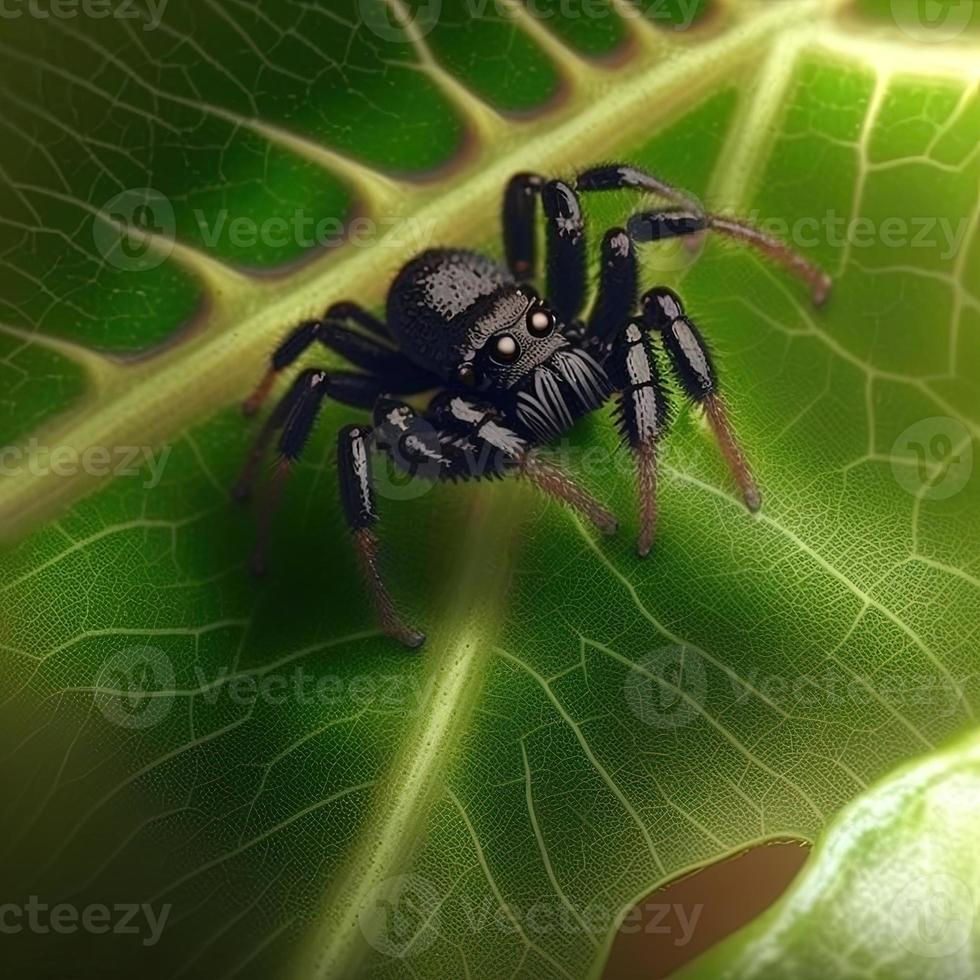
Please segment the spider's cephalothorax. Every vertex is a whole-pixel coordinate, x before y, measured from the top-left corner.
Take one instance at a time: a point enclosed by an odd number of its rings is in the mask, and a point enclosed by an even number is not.
[[[581,512],[607,534],[616,531],[617,520],[564,472],[533,451],[568,430],[578,418],[617,397],[621,432],[635,458],[640,501],[639,554],[649,554],[656,522],[656,446],[668,422],[668,402],[661,382],[657,350],[661,347],[682,392],[702,407],[749,508],[756,511],[762,500],[729,423],[708,348],[675,292],[659,287],[639,297],[635,241],[654,241],[719,231],[755,247],[809,283],[815,303],[823,303],[831,285],[826,274],[783,244],[744,223],[701,212],[685,194],[629,165],[607,165],[584,172],[573,185],[524,173],[511,178],[504,195],[503,214],[506,266],[476,252],[433,248],[412,259],[400,270],[388,293],[385,323],[351,302],[334,304],[322,318],[301,324],[275,349],[268,372],[244,406],[247,415],[259,409],[278,375],[316,341],[341,355],[360,372],[308,369],[300,373],[264,422],[234,492],[246,498],[268,445],[278,433],[279,464],[270,484],[252,568],[262,569],[270,519],[283,478],[303,448],[325,397],[373,412],[373,426],[349,425],[339,431],[337,455],[341,501],[383,630],[409,647],[419,646],[425,637],[404,624],[381,577],[373,526],[378,520],[372,476],[372,452],[385,452],[407,473],[434,480],[489,478],[514,473]],[[610,229],[602,240],[599,288],[586,321],[581,319],[587,297],[585,229],[577,192],[635,188],[668,200],[671,208],[634,214],[625,228]],[[547,260],[544,298],[530,285],[535,273],[536,212],[539,199],[546,219]],[[401,398],[434,391],[425,412],[417,412]]]

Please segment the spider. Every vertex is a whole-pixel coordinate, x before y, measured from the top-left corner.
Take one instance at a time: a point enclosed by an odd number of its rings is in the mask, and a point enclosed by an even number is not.
[[[660,287],[639,295],[636,244],[717,231],[751,245],[807,282],[816,305],[826,300],[832,282],[818,267],[747,223],[704,212],[691,197],[654,176],[629,165],[607,164],[587,170],[570,183],[521,172],[510,179],[503,195],[502,218],[506,266],[477,252],[446,248],[428,249],[405,263],[388,289],[385,323],[351,301],[333,304],[322,318],[301,323],[274,351],[268,371],[242,407],[247,416],[259,411],[279,375],[315,342],[339,354],[362,372],[304,369],[272,410],[256,438],[233,493],[245,500],[272,440],[278,435],[278,458],[260,513],[252,570],[261,574],[272,516],[286,476],[301,453],[325,398],[373,412],[373,426],[347,425],[337,433],[339,495],[366,583],[384,633],[413,649],[426,638],[403,621],[382,576],[374,527],[379,520],[372,475],[372,452],[388,453],[395,466],[415,477],[452,481],[516,475],[581,513],[607,535],[617,531],[617,519],[561,469],[535,452],[614,396],[618,399],[620,431],[634,458],[639,500],[638,553],[650,553],[656,524],[656,448],[669,423],[669,404],[659,365],[661,347],[682,394],[702,408],[749,510],[761,507],[761,496],[728,419],[709,349],[676,292]],[[625,227],[611,228],[602,239],[598,291],[587,320],[582,318],[587,293],[586,236],[579,194],[626,188],[657,196],[671,206],[632,214]],[[536,270],[537,210],[539,200],[546,220],[546,291],[541,297],[532,285]],[[418,412],[402,399],[435,390],[426,410]]]

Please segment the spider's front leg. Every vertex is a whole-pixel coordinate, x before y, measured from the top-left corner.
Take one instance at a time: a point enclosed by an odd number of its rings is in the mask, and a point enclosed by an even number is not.
[[[651,549],[657,521],[656,486],[657,482],[656,459],[657,445],[669,422],[669,407],[658,371],[656,359],[647,330],[642,322],[634,319],[608,344],[605,368],[618,394],[620,431],[633,454],[636,466],[640,516],[637,550],[641,557],[646,557]]]
[[[696,404],[703,406],[722,453],[750,511],[758,511],[761,506],[761,495],[744,456],[736,440],[724,403],[719,392],[718,379],[708,347],[694,323],[687,317],[680,297],[670,289],[662,287],[647,292],[642,299],[644,322],[649,328],[659,333],[670,360],[674,375],[687,397]]]
[[[457,433],[456,444],[462,453],[453,473],[454,478],[502,476],[511,471],[526,480],[540,492],[570,507],[585,517],[605,534],[613,535],[619,527],[616,518],[558,465],[540,456],[529,442],[511,429],[502,414],[492,405],[475,401],[461,395],[447,392],[436,397],[429,409],[429,415],[442,429]]]
[[[575,183],[579,192],[598,192],[625,189],[632,189],[654,194],[671,202],[671,209],[644,211],[633,215],[628,222],[629,233],[636,242],[649,242],[700,235],[707,231],[713,231],[748,245],[782,266],[809,286],[814,304],[818,306],[826,302],[832,287],[832,280],[820,267],[780,240],[755,227],[747,221],[704,211],[698,201],[685,192],[640,169],[625,164],[607,164],[582,172]]]
[[[540,196],[545,219],[546,253],[546,292],[548,301],[568,331],[574,333],[580,325],[578,319],[585,303],[587,290],[586,253],[586,239],[584,219],[578,195],[573,187],[561,180],[547,180],[535,174],[521,173],[512,177],[505,190],[502,217],[505,252],[509,269],[519,282],[534,280],[536,273],[536,203]]]

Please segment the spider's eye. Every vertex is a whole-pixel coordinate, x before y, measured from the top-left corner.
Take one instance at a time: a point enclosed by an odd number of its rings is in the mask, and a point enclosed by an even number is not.
[[[527,329],[532,336],[539,337],[547,336],[552,330],[555,323],[555,319],[553,315],[549,310],[542,308],[536,308],[529,313],[527,317]]]
[[[491,358],[498,363],[507,364],[514,362],[520,355],[520,348],[516,339],[511,334],[502,334],[495,341],[491,354]]]
[[[477,380],[476,372],[471,364],[465,363],[457,369],[457,380],[466,387],[475,387]]]

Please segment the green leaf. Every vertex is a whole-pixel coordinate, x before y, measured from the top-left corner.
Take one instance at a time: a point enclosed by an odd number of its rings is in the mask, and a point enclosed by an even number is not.
[[[857,976],[895,980],[903,978],[975,977],[980,969],[977,948],[977,897],[980,892],[975,823],[980,793],[980,741],[973,735],[944,751],[908,767],[866,792],[832,822],[805,871],[781,900],[756,921],[676,975],[680,978],[733,978]]]
[[[113,974],[303,976],[598,976],[622,913],[655,886],[761,839],[814,836],[874,779],[975,724],[980,489],[972,473],[980,360],[976,48],[970,34],[937,49],[827,3],[698,5],[693,27],[676,31],[681,3],[640,18],[613,2],[596,32],[531,16],[517,3],[463,19],[464,4],[444,3],[434,24],[424,4],[256,5],[215,1],[169,10],[152,31],[122,19],[14,21],[4,31],[0,321],[5,339],[7,469],[0,485],[0,527],[11,541],[0,559],[3,780],[15,789],[2,812],[6,894],[75,906],[141,901],[167,919],[159,935],[17,934],[12,962]],[[376,633],[337,506],[332,434],[353,413],[330,406],[286,494],[265,581],[246,574],[255,518],[227,495],[254,431],[235,409],[287,328],[345,297],[382,309],[386,284],[409,255],[432,243],[499,249],[498,209],[504,181],[518,169],[557,174],[609,158],[630,160],[688,188],[711,208],[767,219],[836,276],[830,305],[814,311],[801,285],[730,242],[644,253],[645,278],[677,287],[715,349],[732,413],[766,496],[760,517],[747,516],[699,416],[681,411],[661,455],[660,536],[649,560],[636,558],[634,479],[607,412],[588,419],[556,451],[621,518],[620,536],[607,541],[522,485],[382,486],[384,551],[393,590],[430,641],[413,657]],[[637,201],[618,194],[587,205],[594,231],[623,220]],[[312,248],[300,236],[268,234],[297,217],[334,228]],[[240,217],[266,229],[254,247],[230,229]]]

